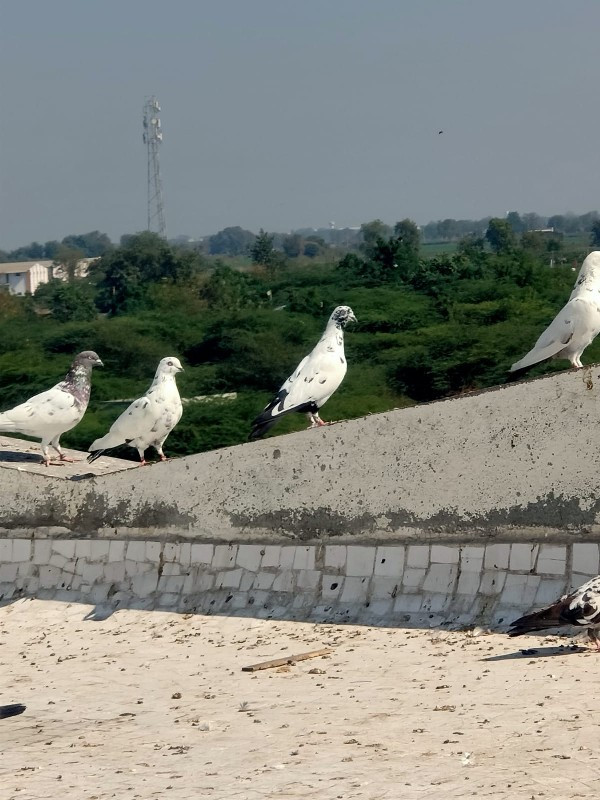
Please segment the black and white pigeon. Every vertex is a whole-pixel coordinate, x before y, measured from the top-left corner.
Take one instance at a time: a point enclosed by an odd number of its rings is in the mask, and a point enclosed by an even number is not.
[[[307,412],[312,427],[328,424],[319,417],[319,410],[338,388],[345,376],[347,367],[344,351],[344,330],[347,323],[357,321],[352,309],[347,306],[338,306],[332,312],[322,337],[311,353],[302,360],[296,369],[283,384],[277,394],[258,416],[254,419],[250,439],[260,438],[272,427],[281,416],[293,412]]]
[[[43,462],[46,466],[52,463],[49,454],[49,446],[58,452],[60,462],[71,461],[60,448],[59,439],[61,435],[75,427],[81,420],[88,406],[91,388],[91,374],[93,366],[103,366],[102,361],[94,351],[83,351],[76,356],[65,379],[50,389],[35,396],[12,409],[0,414],[0,432],[9,432],[18,433],[41,439]]]
[[[153,447],[158,453],[161,460],[166,460],[163,450],[163,444],[182,416],[182,404],[174,376],[183,369],[178,357],[164,357],[159,363],[153,382],[147,392],[140,398],[136,400],[117,418],[106,435],[95,440],[90,447],[88,461],[92,462],[106,450],[125,444],[137,449],[140,457],[141,466],[146,464],[144,456],[146,449]]]
[[[511,623],[510,628],[508,632],[509,636],[519,636],[530,632],[565,626],[572,626],[587,627],[589,639],[595,644],[596,649],[600,651],[600,639],[597,632],[600,627],[600,575],[578,587],[571,594],[565,594],[553,604],[541,610],[523,616]]]
[[[548,327],[541,335],[532,349],[521,359],[511,366],[511,372],[531,366],[551,357],[568,359],[574,369],[582,367],[581,356],[600,331],[600,251],[592,251],[584,261],[569,300]]]

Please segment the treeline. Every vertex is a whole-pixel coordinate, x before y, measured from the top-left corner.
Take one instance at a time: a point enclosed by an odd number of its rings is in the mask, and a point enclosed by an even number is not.
[[[96,231],[84,234],[65,236],[62,241],[54,240],[48,241],[44,243],[34,242],[11,251],[0,250],[0,263],[35,260],[60,260],[66,250],[78,252],[82,258],[86,257],[93,258],[100,256],[112,249],[114,245],[106,234]]]
[[[463,236],[455,252],[427,259],[420,256],[420,230],[408,219],[388,228],[378,220],[363,226],[360,250],[337,254],[326,248],[321,258],[290,257],[274,247],[274,235],[261,231],[245,256],[225,260],[166,242],[150,232],[130,236],[91,264],[88,277],[43,284],[33,297],[19,298],[0,292],[0,411],[51,385],[64,373],[74,352],[94,348],[107,366],[95,373],[91,406],[82,423],[65,438],[65,444],[86,448],[124,408],[113,400],[134,398],[147,388],[160,357],[174,354],[183,360],[186,369],[178,379],[183,398],[198,398],[186,404],[183,419],[169,439],[170,453],[186,454],[246,441],[251,421],[297,363],[314,346],[333,307],[340,304],[351,305],[359,321],[347,329],[346,342],[349,367],[345,382],[323,410],[324,419],[348,418],[443,397],[506,382],[510,364],[527,351],[570,294],[577,269],[588,249],[584,242],[573,249],[563,241],[555,252],[553,239],[541,234],[516,233],[506,219],[491,220],[482,236]],[[273,434],[303,428],[306,420],[298,416],[283,419]],[[564,368],[565,362],[540,364],[530,374]],[[594,344],[584,354],[589,363],[600,356],[600,348]],[[236,392],[234,399],[221,396]]]
[[[299,229],[288,234],[274,232],[270,234],[273,248],[289,258],[318,258],[330,249],[349,251],[360,250],[374,226],[382,236],[391,236],[394,227],[378,220],[361,224],[358,228],[343,228]],[[0,262],[35,260],[60,260],[65,248],[77,251],[80,257],[96,258],[103,255],[115,247],[107,235],[97,230],[85,234],[69,235],[60,241],[54,240],[44,243],[34,242],[11,251],[0,250]],[[577,215],[572,213],[542,216],[534,212],[526,213],[511,211],[504,218],[515,235],[552,228],[556,234],[568,236],[591,234],[600,226],[600,214],[596,210]],[[207,255],[236,257],[249,256],[257,238],[265,233],[262,229],[258,234],[238,226],[229,226],[213,235],[198,239],[180,235],[169,243],[175,246]],[[430,222],[418,228],[421,243],[456,242],[467,236],[484,237],[492,217],[488,216],[477,220],[451,218]],[[125,245],[131,234],[121,236],[120,244]],[[600,245],[600,229],[593,240]]]

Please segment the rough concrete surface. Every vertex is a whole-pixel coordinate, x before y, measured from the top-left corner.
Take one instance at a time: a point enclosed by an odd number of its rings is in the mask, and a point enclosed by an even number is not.
[[[43,474],[24,474],[0,465],[1,480],[5,489],[0,525],[11,530],[53,526],[78,535],[101,531],[146,536],[150,529],[168,535],[231,540],[244,536],[313,539],[333,537],[379,540],[497,538],[510,534],[508,541],[540,541],[568,537],[574,532],[600,539],[600,473],[598,463],[599,366],[595,366],[425,405],[384,413],[325,427],[179,459],[141,469],[87,477],[87,465],[81,469],[82,480],[66,480],[60,466]]]
[[[509,800],[596,798],[598,777],[597,719],[598,653],[571,649],[569,639],[526,637],[516,641],[500,635],[469,636],[465,634],[177,615],[157,612],[121,611],[102,621],[85,620],[86,608],[33,600],[0,608],[0,703],[25,703],[24,714],[0,721],[0,796],[5,800],[164,800],[311,800],[408,800],[476,797]],[[246,665],[316,649],[331,646],[331,655],[253,674],[240,671]]]

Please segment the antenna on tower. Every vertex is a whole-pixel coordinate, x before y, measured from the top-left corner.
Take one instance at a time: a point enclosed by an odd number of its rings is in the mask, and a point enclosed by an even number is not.
[[[152,96],[146,100],[143,110],[143,141],[147,148],[147,230],[155,230],[161,237],[166,238],[166,227],[164,205],[159,163],[159,147],[163,139],[159,114],[161,109],[156,97]]]

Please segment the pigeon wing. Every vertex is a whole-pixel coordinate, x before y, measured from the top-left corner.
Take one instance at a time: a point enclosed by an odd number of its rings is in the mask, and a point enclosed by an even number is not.
[[[573,335],[578,313],[577,304],[571,301],[565,305],[545,331],[541,335],[532,349],[521,359],[511,366],[511,372],[528,367],[560,353],[570,341]]]
[[[316,411],[331,395],[337,389],[344,377],[347,367],[343,353],[333,352],[318,345],[311,353],[302,360],[296,369],[284,383],[277,394],[254,421],[250,438],[256,438],[265,434],[280,416],[296,411]]]
[[[133,402],[115,421],[106,435],[94,441],[88,450],[92,452],[112,448],[139,438],[151,438],[151,431],[156,421],[151,401],[145,396]]]
[[[570,594],[565,595],[557,601],[544,609],[525,615],[510,624],[509,636],[517,636],[533,631],[559,627],[569,625],[590,627],[600,623],[600,575],[584,584]]]
[[[288,393],[284,402],[284,411],[293,411],[314,405],[318,408],[326,402],[339,386],[346,372],[346,363],[343,357],[333,353],[313,351],[303,364],[302,368],[295,373],[293,382],[289,377],[284,386],[288,385]]]
[[[77,405],[75,397],[69,392],[56,386],[33,397],[12,409],[0,415],[0,431],[7,431],[20,433],[40,438],[44,438],[69,430],[77,424],[85,410]]]

